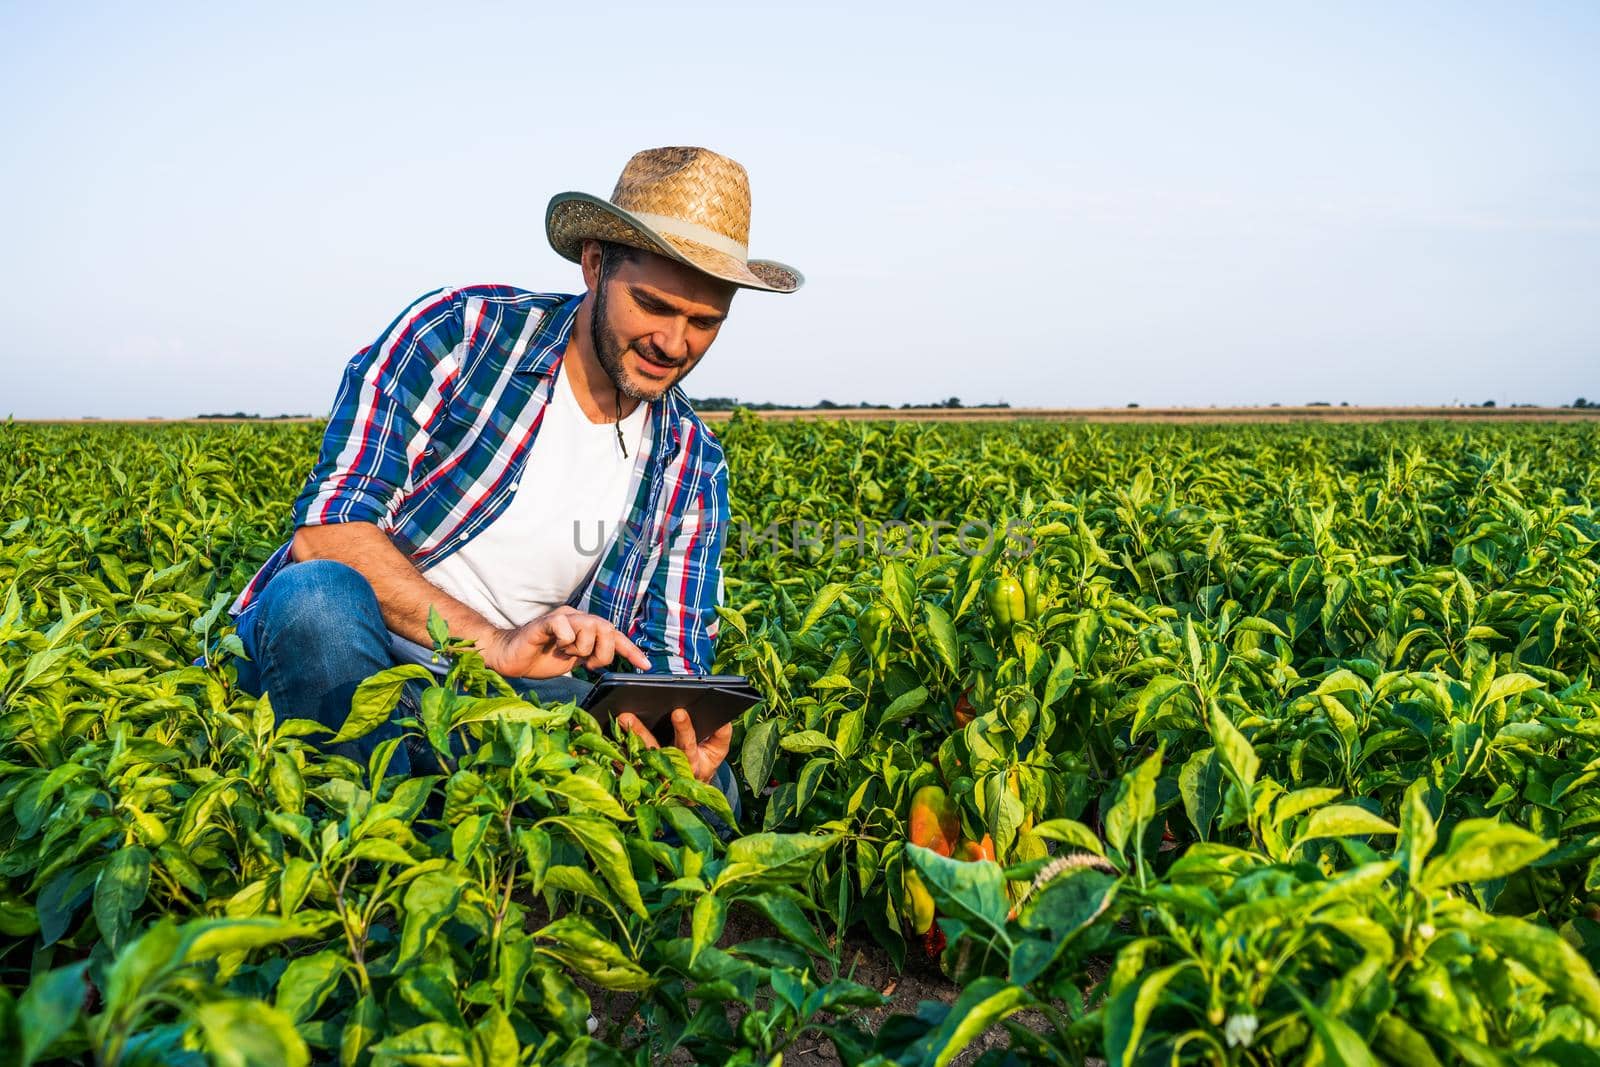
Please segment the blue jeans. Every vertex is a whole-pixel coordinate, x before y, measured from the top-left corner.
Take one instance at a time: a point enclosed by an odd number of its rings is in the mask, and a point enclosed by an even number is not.
[[[376,596],[367,580],[353,568],[330,559],[293,563],[273,577],[252,605],[236,618],[237,632],[250,661],[238,661],[238,685],[252,694],[270,693],[276,719],[311,718],[336,732],[345,722],[357,685],[373,674],[403,662],[420,662],[442,675],[447,667],[429,663],[429,650],[387,631]],[[591,687],[586,681],[567,675],[548,679],[507,679],[520,693],[543,703],[581,701]],[[364,766],[379,743],[404,733],[394,720],[415,712],[415,704],[403,699],[392,718],[363,737],[328,749]],[[434,773],[438,767],[426,742],[413,736],[397,748],[389,765],[389,774]],[[737,819],[741,809],[738,788],[730,764],[724,761],[712,781],[726,796]]]

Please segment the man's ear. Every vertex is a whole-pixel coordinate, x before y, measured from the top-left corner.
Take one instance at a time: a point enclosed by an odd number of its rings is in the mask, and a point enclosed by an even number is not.
[[[600,277],[601,253],[601,242],[591,239],[586,239],[583,243],[580,261],[586,288],[591,292],[596,291]]]

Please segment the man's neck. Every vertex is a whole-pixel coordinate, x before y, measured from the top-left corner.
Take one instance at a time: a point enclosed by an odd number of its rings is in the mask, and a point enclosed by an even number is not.
[[[594,297],[592,292],[585,295],[576,313],[563,356],[563,373],[567,375],[580,408],[591,422],[599,424],[616,422],[632,413],[641,401],[620,392],[602,365],[591,343],[591,327]]]

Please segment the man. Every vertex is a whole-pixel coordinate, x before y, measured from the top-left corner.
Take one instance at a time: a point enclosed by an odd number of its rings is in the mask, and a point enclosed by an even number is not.
[[[558,254],[581,264],[586,292],[577,296],[537,294],[497,285],[440,290],[423,296],[347,366],[315,468],[294,505],[294,537],[271,557],[234,604],[239,635],[250,660],[240,666],[241,686],[270,694],[279,717],[312,717],[337,730],[360,680],[399,661],[428,662],[428,611],[437,609],[455,636],[475,640],[487,663],[524,692],[545,700],[578,699],[589,688],[570,671],[608,669],[618,657],[640,670],[680,673],[709,671],[721,588],[720,558],[729,513],[724,455],[677,385],[710,349],[737,288],[792,293],[804,280],[791,267],[746,256],[750,196],[743,167],[703,148],[665,148],[641,152],[628,161],[610,201],[575,192],[554,196],[546,213],[547,236]],[[675,739],[700,779],[715,782],[738,804],[727,762],[731,725],[700,742],[681,710],[673,714]],[[400,730],[392,722],[340,751],[359,760]],[[642,723],[624,714],[622,724],[654,746]],[[409,772],[409,755],[401,746],[390,771]]]

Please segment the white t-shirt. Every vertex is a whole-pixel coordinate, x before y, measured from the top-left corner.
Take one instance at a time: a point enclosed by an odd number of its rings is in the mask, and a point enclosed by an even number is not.
[[[624,520],[631,502],[632,478],[650,407],[641,401],[621,425],[626,457],[619,445],[616,423],[592,423],[579,405],[567,374],[560,373],[512,499],[505,510],[463,547],[426,571],[427,579],[501,628],[511,628],[525,623],[565,603],[592,568],[600,552]]]

